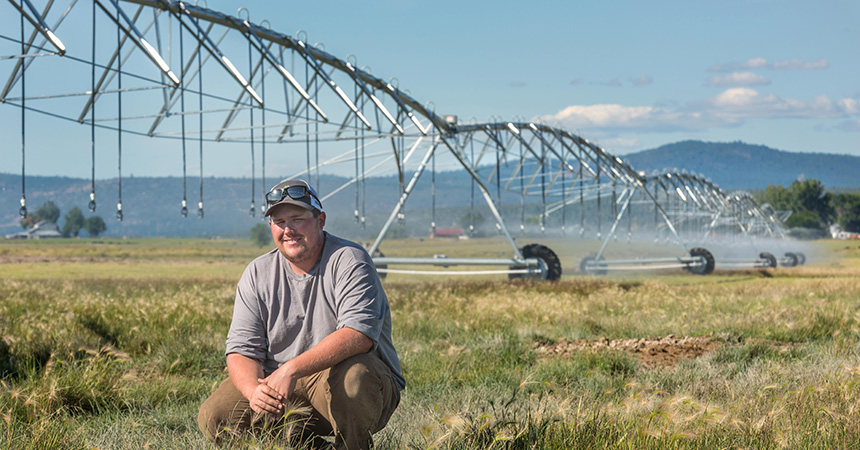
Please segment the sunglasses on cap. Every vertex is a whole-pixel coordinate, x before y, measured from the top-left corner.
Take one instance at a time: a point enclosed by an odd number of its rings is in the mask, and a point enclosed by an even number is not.
[[[309,204],[320,211],[322,210],[321,202],[308,187],[301,185],[294,185],[273,189],[265,195],[268,205],[272,206],[280,202],[284,199],[288,197],[295,200],[299,200],[309,196],[310,201]]]

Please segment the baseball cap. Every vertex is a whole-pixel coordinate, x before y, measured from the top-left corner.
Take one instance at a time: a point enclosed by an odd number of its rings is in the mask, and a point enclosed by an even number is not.
[[[320,212],[324,212],[322,205],[316,192],[308,183],[302,180],[283,180],[271,188],[269,192],[265,194],[267,205],[265,216],[269,216],[274,206],[282,204],[291,204],[299,206],[309,210],[317,210]]]

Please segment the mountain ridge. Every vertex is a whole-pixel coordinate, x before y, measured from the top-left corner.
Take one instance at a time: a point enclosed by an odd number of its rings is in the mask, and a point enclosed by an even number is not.
[[[729,190],[742,189],[763,189],[771,184],[786,186],[799,179],[818,179],[828,188],[848,188],[860,186],[860,157],[851,155],[808,152],[790,152],[774,149],[763,145],[749,144],[739,141],[723,143],[688,140],[664,145],[656,148],[624,155],[623,159],[635,169],[649,174],[669,167],[701,174],[718,184],[721,188]]]
[[[122,179],[123,222],[114,221],[120,185],[118,179],[96,180],[97,214],[107,222],[106,236],[246,237],[250,228],[262,221],[262,193],[265,188],[260,179],[204,177],[204,220],[197,219],[197,206],[200,196],[198,179],[188,182],[185,190],[182,177],[145,177],[135,176]],[[860,157],[820,153],[793,153],[741,142],[719,143],[696,141],[683,141],[623,156],[632,167],[647,174],[669,167],[702,174],[727,191],[739,189],[756,190],[771,184],[786,186],[800,177],[819,179],[827,189],[860,190]],[[371,177],[358,189],[353,185],[324,202],[328,215],[327,229],[354,239],[372,239],[389,216],[401,193],[398,176]],[[439,227],[460,226],[459,221],[470,212],[474,201],[478,215],[490,216],[479,194],[472,200],[472,182],[463,170],[436,173],[436,199],[430,197],[430,176],[422,177],[406,205],[407,224],[400,232],[418,236],[426,235],[432,221]],[[89,194],[93,187],[92,180],[62,176],[26,176],[27,209],[32,212],[51,199],[61,211],[61,218],[75,205],[88,217]],[[19,211],[22,182],[20,174],[0,173],[0,235],[21,231]],[[322,174],[317,187],[322,196],[349,181],[346,177]],[[521,217],[519,193],[502,191],[503,203],[508,215]],[[183,194],[187,200],[189,214],[183,218],[180,213]],[[366,220],[363,227],[356,220],[355,213],[362,209]],[[255,201],[255,217],[249,215],[252,196]]]

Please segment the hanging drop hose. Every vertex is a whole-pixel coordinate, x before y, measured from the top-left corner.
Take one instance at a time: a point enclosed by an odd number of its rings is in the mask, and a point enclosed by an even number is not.
[[[585,231],[584,224],[584,188],[583,167],[583,163],[584,151],[580,146],[579,172],[578,176],[579,190],[579,198],[580,220],[580,228],[579,232],[580,236],[583,236]]]
[[[91,187],[90,200],[88,206],[90,212],[96,212],[95,189],[95,103],[96,99],[95,76],[96,44],[96,3],[94,0],[92,10],[92,50],[91,73],[91,128]]]
[[[432,157],[431,164],[431,236],[435,238],[436,228],[436,161],[436,154],[434,150]]]
[[[309,122],[310,118],[309,111],[309,102],[305,100],[305,127],[306,135],[305,139],[306,147],[306,161],[308,182],[310,182],[310,177],[312,166],[311,166],[310,143],[310,135]],[[305,82],[309,81],[309,68],[307,64],[305,64]],[[310,83],[308,85],[310,88]]]
[[[602,233],[601,208],[601,189],[600,182],[601,170],[601,166],[598,164],[596,172],[596,182],[595,186],[597,187],[597,215],[596,213],[597,221],[597,239],[600,240]]]
[[[265,169],[266,165],[266,125],[265,106],[261,108],[261,127],[262,131],[261,136],[261,154],[262,158],[261,163],[261,192],[267,192],[266,177]],[[261,94],[264,106],[266,104],[265,83],[265,71],[262,67],[263,60],[261,62]],[[267,205],[265,201],[261,206],[261,213],[265,216]]]
[[[255,205],[255,170],[254,127],[254,113],[253,104],[251,104],[251,108],[249,109],[250,121],[250,142],[251,164],[251,200],[249,214],[251,217],[255,217],[256,210]],[[249,39],[248,48],[249,74],[248,86],[253,86],[253,77],[252,46]]]
[[[22,218],[27,216],[25,179],[25,121],[26,102],[25,75],[26,64],[22,64],[21,69],[21,149],[22,155],[21,159],[22,163],[22,175],[21,179],[22,187],[22,192],[20,200],[20,205],[19,214]],[[24,41],[24,19],[22,13],[21,18],[21,52],[23,56],[26,52]]]
[[[362,175],[361,184],[361,197],[362,201],[361,208],[361,216],[360,220],[362,229],[365,229],[366,215],[366,181],[365,177],[366,173],[365,148],[365,127],[361,127],[361,171]]]
[[[320,165],[319,142],[319,121],[315,119],[314,124],[314,137],[315,153],[315,157],[316,189],[321,189],[320,182]],[[318,116],[318,112],[314,114]],[[309,176],[310,179],[310,173]]]
[[[540,221],[541,233],[545,233],[546,217],[546,147],[542,139],[541,141],[541,216]]]
[[[475,214],[474,210],[475,204],[475,180],[472,176],[470,186],[470,209],[469,218],[470,216],[469,225],[469,235],[474,237],[474,231],[475,229],[474,224]],[[473,166],[474,170],[477,170],[474,152],[474,138],[470,138],[470,153],[471,163]]]
[[[359,149],[356,144],[355,151],[356,151],[355,158],[355,177],[356,181],[355,190],[355,201],[354,218],[356,223],[360,223],[359,209],[360,195],[359,197],[360,189],[360,177],[361,175],[359,171]],[[359,122],[358,115],[354,115],[354,134],[355,142],[358,142],[358,132]],[[354,94],[355,98],[358,98],[358,84],[354,83]],[[362,113],[364,109],[364,102],[363,100],[360,106]]]
[[[118,57],[117,60],[118,99],[117,105],[118,111],[118,124],[117,128],[118,150],[118,199],[116,215],[116,219],[121,222],[123,220],[122,201],[122,64],[122,58]],[[117,51],[119,55],[121,48],[120,27],[117,27]],[[118,12],[119,7],[117,3]]]
[[[187,164],[186,139],[185,100],[184,102],[185,82],[184,45],[183,32],[181,27],[179,31],[180,51],[180,61],[182,61],[182,67],[180,75],[180,83],[179,87],[180,91],[181,125],[182,166],[183,174],[183,196],[181,204],[181,214],[183,218],[187,217],[188,212],[187,203]]]
[[[198,138],[199,148],[199,164],[200,168],[199,173],[199,191],[198,216],[200,219],[204,219],[203,198],[203,117],[203,95],[202,72],[202,66],[201,53],[203,52],[197,51],[198,73],[198,104],[200,113],[198,114],[199,120],[199,134]]]
[[[520,183],[521,207],[521,222],[520,227],[521,233],[524,233],[525,217],[525,203],[524,180],[523,181],[525,165],[524,162],[524,153],[523,144],[522,140],[519,140],[520,160],[520,170],[521,174],[519,175]]]
[[[562,173],[561,175],[562,179],[561,183],[562,187],[562,225],[561,227],[562,235],[566,234],[566,199],[566,193],[567,189],[565,176],[567,171],[566,167],[562,169]],[[567,164],[563,160],[562,164]]]

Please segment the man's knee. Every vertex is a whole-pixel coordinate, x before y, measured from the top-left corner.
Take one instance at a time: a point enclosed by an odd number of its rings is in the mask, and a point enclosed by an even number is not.
[[[246,399],[237,391],[228,378],[211,396],[204,401],[199,410],[197,420],[200,431],[212,442],[219,442],[227,435],[232,435],[240,428],[248,425],[251,411]]]
[[[332,411],[341,411],[362,412],[357,415],[352,413],[351,417],[360,417],[368,422],[369,429],[376,431],[384,427],[399,402],[399,392],[394,383],[389,369],[378,357],[369,353],[354,356],[345,360],[332,368],[329,377],[329,388]]]
[[[225,423],[223,415],[219,413],[218,408],[214,407],[211,397],[202,404],[199,410],[197,420],[198,427],[205,437],[212,442],[216,442],[219,434],[218,431],[224,427]]]

